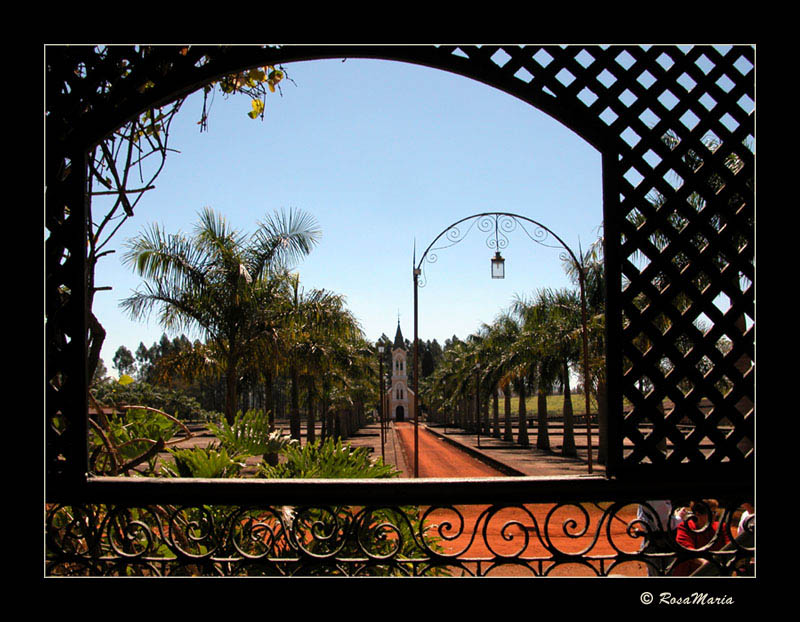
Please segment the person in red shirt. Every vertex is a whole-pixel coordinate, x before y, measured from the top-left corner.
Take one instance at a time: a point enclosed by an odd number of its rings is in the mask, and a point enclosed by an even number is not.
[[[715,520],[718,504],[714,499],[705,499],[701,501],[692,501],[690,505],[690,516],[679,525],[674,539],[678,545],[686,549],[695,550],[703,548],[713,540],[714,542],[710,549],[715,551],[720,549],[730,542],[726,525]],[[678,563],[672,571],[672,576],[688,576],[702,565],[702,559],[691,559]]]

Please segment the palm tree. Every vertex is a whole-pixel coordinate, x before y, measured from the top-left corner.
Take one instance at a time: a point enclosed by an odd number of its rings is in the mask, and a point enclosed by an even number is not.
[[[452,420],[451,414],[454,410],[452,405],[451,392],[448,388],[448,382],[452,376],[450,365],[450,357],[446,354],[447,350],[445,350],[439,364],[433,372],[420,380],[420,394],[424,396],[427,403],[431,409],[440,413],[441,419],[445,426]]]
[[[472,357],[468,343],[454,338],[451,342],[445,344],[441,362],[435,373],[430,376],[426,384],[427,388],[424,392],[440,403],[442,410],[453,412],[454,417],[454,424],[466,428],[468,424],[466,420],[467,410],[464,406],[469,384],[469,380],[472,376]]]
[[[342,389],[342,393],[347,396],[343,409],[346,422],[346,431],[348,435],[359,428],[363,420],[364,404],[373,389],[374,382],[371,377],[374,371],[372,352],[367,340],[360,334],[355,334],[341,344],[340,353],[336,360],[341,364],[333,368],[337,371],[335,378]]]
[[[482,382],[485,386],[486,408],[488,416],[488,397],[492,398],[492,436],[500,438],[499,409],[499,393],[501,376],[500,355],[497,349],[497,343],[494,339],[494,326],[484,323],[479,330],[481,338],[479,357],[481,365]]]
[[[512,304],[512,310],[521,320],[521,333],[515,346],[520,366],[526,372],[526,376],[535,381],[537,393],[537,448],[546,450],[550,448],[547,414],[547,402],[546,397],[553,384],[558,371],[556,359],[553,354],[548,333],[548,307],[536,299],[529,301],[517,295]]]
[[[135,319],[147,317],[154,308],[160,311],[159,322],[166,330],[199,329],[220,353],[220,363],[225,375],[225,418],[232,425],[237,410],[239,372],[242,361],[254,351],[264,335],[275,330],[279,320],[276,313],[287,293],[286,268],[310,252],[319,239],[320,232],[312,216],[299,210],[277,213],[259,225],[255,233],[248,237],[232,229],[224,219],[206,207],[201,213],[193,235],[166,234],[155,224],[130,242],[123,261],[146,280],[141,289],[120,304]]]
[[[511,429],[511,394],[510,383],[504,361],[503,355],[510,343],[506,322],[511,322],[510,318],[501,314],[491,325],[485,325],[481,328],[485,333],[485,338],[483,344],[483,364],[487,380],[493,399],[494,431],[493,436],[500,438],[498,393],[501,389],[504,394],[505,433],[504,438],[509,441],[513,440]]]
[[[475,429],[479,434],[483,433],[486,424],[485,417],[489,413],[481,407],[487,403],[486,397],[488,393],[485,386],[485,381],[487,377],[487,366],[485,362],[485,340],[486,332],[483,328],[474,333],[469,335],[466,341],[468,348],[467,368],[463,370],[465,374],[464,380],[466,393],[475,397],[473,403],[475,410]]]
[[[319,390],[323,427],[323,439],[333,437],[346,437],[359,425],[358,421],[362,419],[363,404],[373,389],[373,353],[360,330],[355,322],[351,327],[352,332],[330,339],[324,346],[325,355],[320,360],[315,377],[319,384]]]
[[[513,441],[511,410],[514,372],[507,354],[511,349],[514,342],[518,339],[520,328],[518,320],[508,312],[504,312],[497,317],[492,325],[493,329],[489,338],[496,353],[496,373],[498,377],[498,385],[504,392],[504,427],[503,440]],[[521,425],[527,426],[526,421],[521,421]]]
[[[300,287],[299,276],[295,274],[289,277],[291,294],[288,305],[283,312],[279,336],[290,381],[290,433],[293,438],[300,440],[300,412],[299,399],[301,379],[305,379],[309,412],[309,441],[313,441],[313,428],[314,422],[313,400],[315,392],[315,379],[326,373],[335,357],[335,349],[361,333],[356,320],[346,308],[343,296],[323,289],[314,289],[307,291]]]
[[[551,380],[560,379],[564,394],[564,404],[563,409],[564,427],[562,447],[562,456],[577,456],[574,434],[574,420],[570,389],[570,366],[581,361],[581,310],[579,294],[575,291],[568,289],[542,289],[536,293],[536,306],[541,310],[542,316],[539,333],[539,348],[547,364],[546,376],[549,375]]]
[[[530,443],[527,430],[526,389],[531,379],[531,349],[523,331],[522,317],[512,311],[507,311],[498,318],[500,334],[495,337],[502,345],[498,366],[501,377],[500,383],[507,395],[510,395],[509,387],[517,393],[518,399],[518,428],[517,443],[523,447],[528,447]],[[509,434],[509,427],[507,421],[506,438]],[[506,408],[509,403],[507,397]]]
[[[603,240],[601,236],[585,253],[580,254],[581,267],[584,277],[584,288],[587,311],[588,363],[589,368],[588,373],[590,389],[594,394],[597,406],[598,426],[598,463],[606,464],[608,447],[607,431],[608,413],[606,394],[605,339],[605,274],[602,253]],[[570,260],[564,264],[564,269],[572,281],[577,284],[579,280],[578,267]],[[584,362],[582,356],[579,364],[583,372]]]

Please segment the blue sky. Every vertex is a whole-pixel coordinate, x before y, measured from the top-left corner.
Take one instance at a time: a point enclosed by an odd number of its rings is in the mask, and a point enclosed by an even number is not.
[[[476,213],[499,211],[517,213],[545,224],[575,250],[597,240],[602,217],[600,154],[567,128],[520,100],[478,82],[438,70],[396,62],[349,59],[292,63],[285,66],[291,81],[282,82],[282,94],[268,96],[264,121],[250,119],[247,96],[214,97],[207,133],[198,131],[203,96],[197,93],[188,99],[171,127],[170,144],[174,149],[155,185],[140,201],[135,214],[114,237],[115,253],[101,260],[96,273],[97,285],[114,287],[97,294],[93,310],[108,332],[101,357],[114,376],[112,357],[121,344],[135,351],[141,341],[149,346],[163,334],[154,314],[148,322],[130,320],[117,305],[141,282],[122,262],[123,243],[154,221],[170,232],[190,232],[200,210],[208,205],[245,233],[254,231],[258,221],[278,209],[294,207],[313,213],[322,228],[321,244],[297,267],[304,288],[324,288],[342,294],[371,342],[384,333],[393,338],[399,312],[404,337],[413,338],[412,256],[415,244],[418,256],[449,224]],[[528,295],[539,288],[569,286],[557,250],[536,245],[519,232],[509,235],[505,280],[491,280],[486,235],[474,230],[461,243],[440,253],[437,263],[426,266],[427,286],[419,290],[419,333],[421,339],[463,338],[507,308],[516,294]]]

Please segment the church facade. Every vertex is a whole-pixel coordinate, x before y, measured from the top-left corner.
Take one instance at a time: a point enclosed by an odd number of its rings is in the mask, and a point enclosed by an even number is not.
[[[413,421],[414,415],[415,397],[414,393],[408,386],[407,352],[404,339],[398,322],[397,330],[391,351],[392,359],[392,369],[390,387],[386,394],[388,419],[396,421]]]

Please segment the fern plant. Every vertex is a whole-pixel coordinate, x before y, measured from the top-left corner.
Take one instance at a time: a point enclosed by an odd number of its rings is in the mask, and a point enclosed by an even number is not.
[[[385,464],[380,458],[373,462],[368,451],[364,448],[353,448],[340,440],[329,438],[323,442],[319,441],[301,446],[295,443],[286,446],[283,451],[286,462],[274,465],[266,464],[259,465],[259,476],[267,478],[380,478],[397,477],[402,473],[392,465]]]
[[[240,410],[231,425],[223,419],[218,426],[209,422],[208,428],[217,438],[221,447],[234,454],[243,454],[255,456],[262,455],[267,463],[277,463],[277,455],[288,447],[298,442],[290,439],[280,430],[271,431],[267,412],[250,410],[243,414]]]
[[[167,465],[162,466],[162,472],[169,477],[202,478],[228,478],[237,477],[245,465],[244,456],[236,455],[231,457],[224,448],[206,447],[208,448],[174,449],[168,450],[174,461],[173,466]]]

